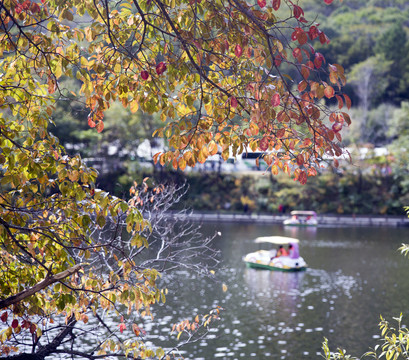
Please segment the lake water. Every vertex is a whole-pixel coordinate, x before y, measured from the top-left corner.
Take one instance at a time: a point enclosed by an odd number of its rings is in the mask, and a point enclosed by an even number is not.
[[[221,269],[218,276],[229,288],[223,292],[221,283],[200,279],[182,272],[168,284],[169,291],[166,304],[156,310],[157,327],[145,324],[155,343],[160,342],[164,346],[170,346],[166,339],[173,324],[186,318],[193,319],[196,314],[205,313],[218,304],[224,309],[217,328],[211,331],[209,338],[188,346],[182,354],[188,359],[308,359],[319,358],[323,337],[328,338],[331,349],[344,348],[352,355],[359,356],[377,343],[380,333],[378,326],[380,314],[392,321],[392,317],[403,313],[405,323],[409,325],[409,259],[404,258],[397,250],[402,242],[408,242],[409,228],[346,228],[342,227],[312,228],[286,228],[276,225],[223,224],[204,224],[205,233],[220,231],[222,235],[215,240],[215,246],[221,250]],[[274,272],[247,268],[241,258],[247,253],[263,248],[268,249],[268,244],[262,245],[253,243],[257,236],[280,235],[300,238],[300,253],[309,265],[308,271],[295,273]]]

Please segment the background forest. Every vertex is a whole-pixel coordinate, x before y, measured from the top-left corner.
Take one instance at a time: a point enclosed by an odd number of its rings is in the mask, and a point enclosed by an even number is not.
[[[317,45],[316,51],[322,53],[329,63],[340,63],[345,69],[348,81],[345,91],[352,99],[351,117],[353,121],[351,126],[342,130],[343,140],[351,155],[352,161],[342,160],[339,168],[333,171],[331,166],[324,168],[320,177],[310,178],[304,187],[283,174],[276,176],[261,171],[253,172],[225,172],[220,165],[206,170],[201,168],[188,172],[175,172],[170,169],[154,167],[151,157],[162,145],[151,138],[154,128],[160,123],[160,119],[143,113],[139,110],[134,113],[118,104],[106,111],[105,130],[101,133],[97,133],[88,127],[86,117],[88,113],[83,104],[78,101],[58,105],[54,118],[56,126],[52,130],[69,152],[78,153],[100,172],[98,181],[100,186],[117,195],[124,195],[134,180],[139,181],[147,176],[163,181],[187,182],[191,186],[186,199],[187,204],[197,210],[220,211],[241,211],[245,208],[255,211],[272,213],[277,211],[280,204],[290,210],[311,208],[321,213],[366,214],[403,214],[403,206],[409,203],[408,157],[409,139],[409,64],[407,56],[409,52],[409,3],[404,0],[346,0],[323,7],[321,0],[302,0],[301,4],[306,12],[306,18],[315,18],[330,39],[330,44]],[[64,82],[64,87],[70,90],[81,86],[71,79]],[[296,79],[297,74],[290,74]]]

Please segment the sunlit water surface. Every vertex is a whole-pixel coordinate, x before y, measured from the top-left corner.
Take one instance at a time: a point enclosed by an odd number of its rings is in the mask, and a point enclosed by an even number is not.
[[[409,260],[404,258],[397,250],[401,243],[407,241],[408,228],[285,228],[281,226],[269,226],[241,224],[216,224],[204,225],[205,233],[221,232],[214,245],[221,250],[221,269],[219,273],[220,280],[229,287],[224,293],[220,284],[181,272],[165,281],[170,290],[166,304],[155,309],[157,325],[145,323],[154,343],[160,342],[163,346],[170,345],[167,340],[173,324],[186,318],[193,319],[196,314],[206,313],[213,307],[219,305],[224,309],[220,321],[207,339],[186,347],[182,354],[189,359],[283,359],[318,358],[324,337],[328,338],[331,349],[342,347],[354,356],[360,356],[379,341],[378,323],[380,314],[390,319],[402,312],[409,325]],[[245,254],[268,246],[253,243],[256,236],[281,235],[300,238],[300,253],[309,264],[308,271],[295,273],[274,272],[246,268],[242,258]]]
[[[351,354],[358,357],[379,342],[380,334],[378,326],[380,313],[389,320],[401,313],[409,326],[409,259],[404,258],[397,250],[402,242],[408,242],[408,228],[345,228],[341,227],[313,228],[285,228],[279,225],[217,224],[204,224],[204,233],[222,232],[213,245],[221,251],[221,267],[217,273],[219,283],[184,272],[179,272],[164,278],[162,285],[169,289],[166,304],[153,308],[155,316],[154,321],[137,319],[139,325],[147,331],[146,342],[170,349],[177,342],[176,334],[170,335],[173,324],[186,319],[193,320],[197,314],[204,314],[216,306],[221,306],[224,310],[208,337],[183,348],[181,354],[187,359],[319,359],[323,337],[328,338],[331,350],[341,346]],[[295,273],[274,272],[247,268],[241,257],[247,253],[263,248],[268,249],[268,244],[259,245],[253,242],[257,236],[278,235],[300,238],[300,252],[309,265],[308,271]],[[228,291],[223,291],[222,282],[227,285]],[[87,344],[87,335],[83,339]]]

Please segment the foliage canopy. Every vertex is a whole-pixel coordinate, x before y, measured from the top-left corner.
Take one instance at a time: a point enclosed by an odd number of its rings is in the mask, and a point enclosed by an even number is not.
[[[126,311],[150,316],[150,305],[165,300],[165,292],[157,286],[162,255],[169,264],[173,244],[162,234],[162,245],[154,262],[141,263],[138,256],[148,247],[151,234],[155,232],[154,224],[143,217],[144,204],[151,203],[157,211],[164,202],[162,187],[133,187],[128,203],[95,187],[96,171],[88,167],[79,156],[69,156],[48,129],[57,101],[71,101],[72,96],[83,98],[89,110],[88,125],[100,133],[104,127],[104,113],[117,100],[134,112],[140,109],[150,114],[159,112],[164,125],[155,132],[168,141],[169,150],[155,156],[155,161],[182,169],[203,161],[219,151],[224,159],[248,150],[265,152],[264,159],[274,175],[281,169],[302,183],[317,172],[319,160],[324,154],[332,156],[342,154],[340,129],[351,121],[342,108],[351,106],[349,97],[339,92],[346,80],[343,68],[337,64],[327,64],[323,55],[313,50],[312,41],[327,43],[329,39],[318,26],[305,20],[303,9],[295,3],[276,0],[269,4],[262,0],[252,4],[238,0],[224,1],[147,0],[141,1],[5,0],[0,3],[0,108],[0,163],[1,167],[0,196],[0,308],[4,309],[1,315],[0,351],[4,354],[31,351],[33,359],[56,353],[93,359],[110,355],[142,358],[170,356],[162,348],[146,348],[143,340],[144,332],[135,322],[126,323]],[[79,323],[102,326],[107,329],[104,339],[98,339],[88,353],[61,346],[66,342],[72,344],[81,329]],[[184,332],[192,339],[218,315],[218,309],[205,317],[176,326],[179,336]],[[80,84],[78,92],[60,86],[64,77],[76,79]],[[101,316],[111,311],[118,327],[115,331]],[[339,110],[332,112],[325,107],[324,99],[337,101]],[[198,249],[203,255],[208,247],[205,241]],[[128,329],[127,340],[120,336]],[[122,237],[122,228],[129,234]]]

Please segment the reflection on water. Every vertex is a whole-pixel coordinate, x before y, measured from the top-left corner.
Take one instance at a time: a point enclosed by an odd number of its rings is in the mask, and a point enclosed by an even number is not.
[[[207,339],[186,347],[184,353],[187,359],[316,359],[321,352],[321,344],[324,337],[328,338],[332,348],[344,347],[354,356],[361,356],[370,346],[374,346],[379,333],[377,325],[380,313],[390,318],[402,312],[409,325],[409,285],[407,281],[409,273],[409,260],[402,257],[396,250],[407,236],[408,229],[383,228],[289,228],[255,225],[223,224],[207,224],[209,234],[220,229],[222,236],[215,245],[221,250],[223,269],[219,270],[220,280],[228,285],[228,291],[223,293],[221,284],[202,279],[185,272],[180,272],[163,280],[163,285],[169,288],[166,305],[155,308],[155,322],[146,322],[143,326],[148,332],[147,340],[162,346],[172,346],[173,342],[168,340],[172,325],[187,318],[193,319],[198,314],[206,313],[217,304],[225,309],[218,327],[212,331]],[[257,250],[261,247],[253,242],[257,236],[278,235],[300,238],[300,252],[309,265],[306,272],[277,272],[247,268],[241,257],[247,253]]]

